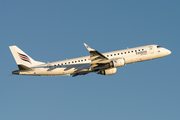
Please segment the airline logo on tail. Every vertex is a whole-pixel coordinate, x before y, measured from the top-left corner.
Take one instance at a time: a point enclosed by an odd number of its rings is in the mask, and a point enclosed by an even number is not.
[[[29,57],[23,54],[18,53],[20,58],[24,61],[26,61],[30,63],[31,63],[30,59],[28,58]]]

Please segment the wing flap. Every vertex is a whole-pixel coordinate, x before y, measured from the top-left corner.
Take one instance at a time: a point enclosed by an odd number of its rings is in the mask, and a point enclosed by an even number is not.
[[[89,73],[87,72],[83,72],[85,73],[78,73],[72,74],[72,77],[75,77],[79,75],[85,75]]]
[[[104,60],[102,61],[98,61],[97,63],[101,64],[105,64],[110,62],[110,60]]]
[[[92,60],[98,58],[100,56],[97,55],[92,57],[91,57],[87,60]]]

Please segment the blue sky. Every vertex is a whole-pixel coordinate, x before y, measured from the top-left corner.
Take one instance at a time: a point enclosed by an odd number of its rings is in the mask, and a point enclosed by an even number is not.
[[[101,119],[106,120],[118,120],[116,119],[130,120],[134,119],[141,120],[167,120],[171,119],[176,120],[180,120],[180,87],[179,67],[180,24],[180,2],[177,0],[153,0],[149,1],[143,0],[133,0],[125,1],[115,0],[111,1],[103,0],[96,0],[86,1],[82,0],[72,1],[53,1],[47,0],[43,1],[39,0],[24,1],[18,0],[14,1],[8,0],[0,0],[0,13],[1,17],[0,22],[0,38],[1,42],[0,47],[1,56],[0,103],[0,120],[38,120],[40,119],[47,120],[51,119],[56,120],[74,120],[97,120]],[[34,59],[43,62],[49,62],[89,55],[89,53],[82,43],[86,43],[91,47],[101,52],[105,52],[151,44],[158,44],[172,51],[171,55],[159,59],[131,64],[118,68],[117,74],[109,76],[98,75],[94,73],[83,76],[74,77],[62,76],[49,77],[27,76],[10,76],[11,71],[18,69],[10,51],[8,46],[15,45],[19,47]]]

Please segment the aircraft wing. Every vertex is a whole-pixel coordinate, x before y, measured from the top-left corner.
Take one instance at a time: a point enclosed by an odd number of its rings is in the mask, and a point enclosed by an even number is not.
[[[85,75],[89,73],[90,72],[82,72],[80,73],[76,73],[72,74],[72,77],[75,77],[79,75]]]
[[[91,65],[100,64],[105,64],[110,62],[110,60],[106,57],[100,53],[96,50],[91,48],[86,44],[84,43],[85,46],[88,50],[90,54],[90,56],[89,60],[91,60],[91,64],[90,62]]]

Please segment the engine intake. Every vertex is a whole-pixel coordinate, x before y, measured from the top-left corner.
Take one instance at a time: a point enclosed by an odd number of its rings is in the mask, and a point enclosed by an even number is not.
[[[113,67],[111,68],[116,67],[124,66],[125,65],[125,61],[122,57],[121,59],[116,59],[111,61],[110,63],[110,67]]]
[[[111,69],[102,70],[96,74],[107,75],[111,75],[117,73],[117,68],[109,68]]]

